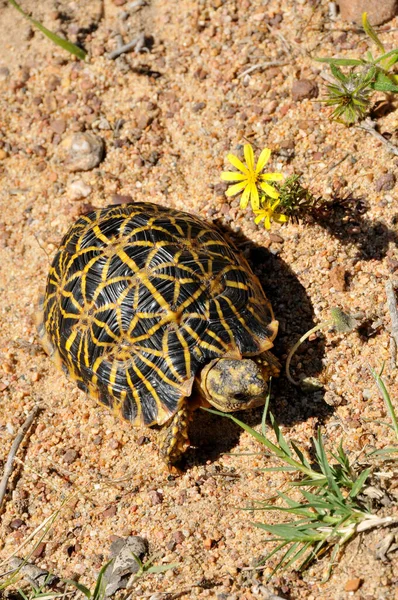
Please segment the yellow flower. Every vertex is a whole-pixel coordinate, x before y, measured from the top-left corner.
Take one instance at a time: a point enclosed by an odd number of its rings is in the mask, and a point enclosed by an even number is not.
[[[264,196],[261,201],[264,202],[263,206],[258,210],[253,211],[257,215],[254,220],[256,224],[260,223],[264,218],[264,226],[268,231],[271,227],[271,220],[279,223],[284,223],[288,221],[288,216],[275,211],[280,202],[281,201],[277,200],[272,204],[271,199],[267,199],[266,200]]]
[[[244,144],[244,155],[246,164],[243,164],[236,155],[228,154],[227,158],[232,165],[241,172],[221,172],[221,180],[229,182],[236,182],[226,192],[227,197],[233,196],[243,191],[240,203],[240,208],[245,209],[250,199],[253,210],[257,210],[260,208],[259,187],[265,194],[276,200],[279,196],[278,191],[267,181],[281,181],[284,176],[280,173],[261,173],[269,159],[271,154],[271,150],[267,148],[263,149],[255,167],[253,149],[250,144]]]

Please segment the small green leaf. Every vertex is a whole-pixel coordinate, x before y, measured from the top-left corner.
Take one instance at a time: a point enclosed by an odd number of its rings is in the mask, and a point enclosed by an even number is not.
[[[359,475],[352,488],[349,495],[350,498],[355,498],[362,489],[371,472],[371,468],[367,468]]]
[[[362,14],[362,24],[364,29],[367,34],[377,46],[380,50],[380,51],[384,53],[385,49],[382,43],[378,37],[375,31],[369,22],[367,17],[367,13],[365,12],[363,13]]]
[[[86,596],[87,599],[90,600],[92,597],[91,591],[85,586],[82,584],[74,580],[68,579],[67,579],[63,581],[65,582],[65,583],[73,586]]]
[[[365,61],[358,59],[345,59],[325,58],[315,58],[316,61],[329,64],[331,65],[344,66],[356,66],[363,65]]]
[[[388,391],[381,376],[376,373],[373,369],[370,369],[373,376],[376,382],[378,388],[381,394],[393,425],[393,427],[398,441],[398,419]]]
[[[24,16],[28,20],[36,27],[48,38],[54,43],[68,52],[78,57],[79,59],[84,60],[86,56],[86,52],[71,42],[62,38],[56,34],[52,32],[45,27],[38,21],[30,17],[19,5],[15,0],[9,0],[10,4]]]
[[[112,560],[108,561],[101,569],[98,575],[95,588],[92,596],[93,600],[101,600],[104,598],[105,594],[105,589],[104,576],[105,572],[110,564],[113,562],[113,558]]]
[[[383,92],[387,92],[398,93],[398,85],[395,85],[388,75],[387,75],[382,71],[379,70],[376,75],[375,81],[370,84],[372,89]]]
[[[356,327],[357,323],[355,319],[348,314],[344,312],[338,307],[334,307],[330,311],[334,326],[338,332],[345,333],[352,331]]]
[[[330,68],[332,73],[335,78],[343,83],[347,83],[348,79],[340,69],[334,64],[330,64]]]
[[[398,48],[396,48],[380,56],[374,61],[376,65],[377,64],[380,63],[384,63],[383,67],[387,71],[397,62],[398,58]],[[391,57],[391,61],[385,60]]]

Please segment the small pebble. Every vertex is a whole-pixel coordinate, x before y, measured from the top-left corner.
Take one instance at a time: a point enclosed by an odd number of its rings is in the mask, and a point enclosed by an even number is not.
[[[173,539],[177,544],[181,544],[185,539],[185,537],[182,531],[177,531],[173,533]]]
[[[117,512],[117,507],[114,505],[111,506],[104,511],[103,510],[102,516],[105,518],[107,518],[115,516]]]
[[[195,103],[192,108],[192,112],[197,113],[203,110],[206,106],[206,102],[197,102],[199,103]]]
[[[66,128],[66,121],[63,119],[55,119],[50,122],[50,126],[53,131],[58,134],[61,135],[65,132]]]
[[[78,132],[66,138],[60,145],[60,151],[59,158],[65,165],[68,170],[73,172],[80,171],[88,171],[98,166],[103,159],[105,148],[104,141],[98,136],[90,132]]]
[[[78,180],[74,180],[68,184],[67,189],[68,197],[72,200],[80,200],[87,197],[91,194],[92,190],[91,186],[87,184],[81,179],[76,179]]]
[[[44,553],[46,548],[46,544],[44,542],[40,542],[33,551],[31,555],[32,556],[36,558],[41,557]]]
[[[348,580],[345,585],[344,590],[348,592],[353,592],[357,591],[360,587],[362,583],[362,579],[358,578],[354,578],[349,580]]]
[[[25,523],[23,520],[16,518],[18,519],[13,519],[10,523],[10,528],[14,530],[16,530],[25,525]]]
[[[66,464],[72,464],[77,459],[78,455],[77,451],[73,449],[68,449],[63,456],[63,459]]]
[[[148,495],[152,506],[161,504],[163,501],[163,495],[155,490],[148,492]]]
[[[347,284],[347,272],[344,266],[339,265],[332,268],[329,275],[330,282],[331,286],[337,291],[345,291]]]
[[[368,13],[368,21],[374,26],[379,25],[393,18],[397,13],[397,4],[396,0],[385,0],[381,1],[373,0],[336,0],[340,10],[340,15],[341,19],[350,22],[362,23],[362,15],[364,12]]]
[[[294,80],[292,88],[292,96],[293,100],[297,102],[305,99],[316,98],[318,95],[319,91],[317,83],[314,81],[306,79],[300,80]]]
[[[376,192],[386,191],[390,191],[391,190],[395,187],[396,179],[395,175],[393,173],[389,172],[388,172],[375,181],[375,188]]]
[[[10,72],[8,68],[3,66],[4,67],[0,67],[0,81],[4,81],[7,80],[10,75]]]

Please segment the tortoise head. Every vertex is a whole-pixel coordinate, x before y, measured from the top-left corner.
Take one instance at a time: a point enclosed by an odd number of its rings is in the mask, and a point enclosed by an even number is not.
[[[222,358],[214,360],[201,371],[199,385],[209,403],[219,410],[229,412],[243,410],[264,404],[268,387],[267,383],[271,373],[269,365],[256,362],[251,358],[235,359]]]

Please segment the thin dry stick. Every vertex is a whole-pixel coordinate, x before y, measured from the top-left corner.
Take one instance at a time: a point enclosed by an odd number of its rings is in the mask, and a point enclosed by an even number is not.
[[[387,306],[390,314],[391,322],[390,345],[390,363],[391,369],[395,369],[397,365],[398,334],[398,312],[397,301],[393,282],[390,280],[388,280],[385,285],[385,290],[387,298]]]
[[[12,445],[5,465],[4,472],[2,479],[0,483],[0,511],[5,496],[8,482],[12,472],[15,456],[23,440],[25,435],[36,417],[41,410],[40,406],[36,405],[28,415],[25,421],[19,430],[15,439]]]
[[[264,62],[253,65],[238,75],[237,78],[241,78],[248,74],[253,72],[254,71],[259,69],[263,69],[269,67],[279,66],[283,66],[289,64],[285,61],[266,61],[268,62]]]
[[[117,48],[113,51],[108,54],[108,58],[115,59],[125,53],[131,51],[129,50],[134,50],[137,54],[145,45],[145,34],[141,33],[134,38],[128,43]]]
[[[356,127],[364,130],[369,133],[374,137],[385,145],[388,152],[398,157],[398,147],[396,146],[388,140],[375,129],[376,123],[369,118],[367,118],[358,125]]]

